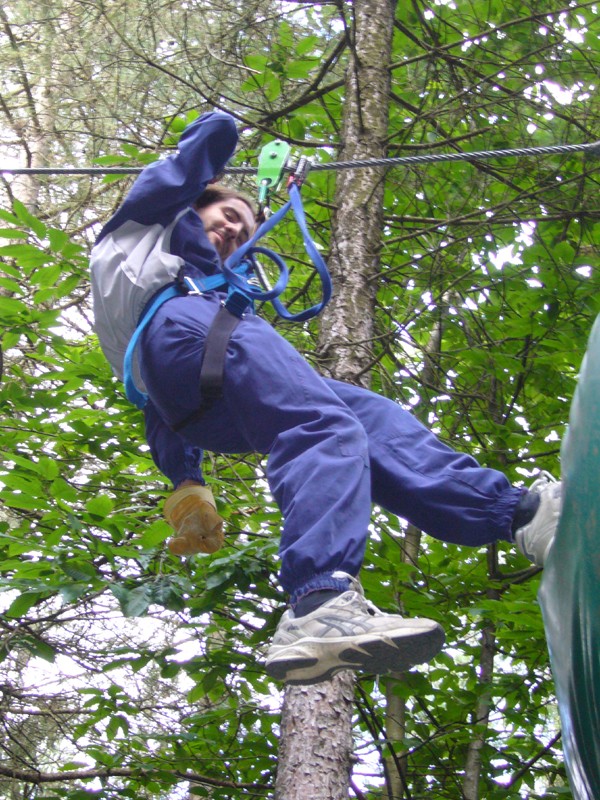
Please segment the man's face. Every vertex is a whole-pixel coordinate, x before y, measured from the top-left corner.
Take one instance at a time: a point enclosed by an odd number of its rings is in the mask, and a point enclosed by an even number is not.
[[[237,198],[224,199],[197,210],[208,238],[223,260],[233,253],[237,248],[248,240],[255,228],[255,221],[249,206],[243,201]]]

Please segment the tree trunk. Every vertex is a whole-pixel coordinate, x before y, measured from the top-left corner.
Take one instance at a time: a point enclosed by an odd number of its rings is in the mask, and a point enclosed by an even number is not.
[[[21,59],[18,41],[12,29],[11,23],[4,9],[0,7],[0,21],[4,35],[15,55],[17,81],[20,91],[26,99],[30,121],[29,125],[25,126],[20,119],[9,117],[13,135],[26,155],[26,162],[23,166],[36,168],[47,166],[54,112],[50,87],[52,71],[52,40],[44,42],[40,50],[40,74],[37,80],[29,74],[25,65]],[[12,192],[35,215],[38,211],[39,177],[32,175],[21,175],[14,180]]]
[[[340,171],[337,177],[335,211],[332,223],[332,243],[329,265],[336,296],[323,315],[318,355],[322,369],[337,379],[367,385],[372,354],[373,316],[381,239],[384,175],[381,168]],[[336,800],[348,797],[352,747],[351,708],[354,681],[352,673],[342,673],[331,681],[314,687],[289,687],[284,700],[276,800],[310,799],[315,800]],[[341,160],[384,157],[387,133],[389,92],[389,68],[393,28],[394,6],[389,0],[355,0],[353,5],[340,5],[341,14],[353,14],[353,21],[346,20],[349,58],[346,73]]]
[[[386,780],[386,800],[404,800],[407,783],[407,757],[403,755],[399,756],[394,752],[397,742],[403,742],[406,736],[406,721],[407,717],[406,700],[394,691],[395,682],[405,679],[403,675],[391,675],[385,684],[386,704],[386,734],[391,752],[384,760]],[[424,367],[422,377],[423,385],[435,386],[437,382],[437,365],[444,328],[445,311],[440,316],[431,333],[429,340],[423,352]],[[413,566],[417,570],[420,551],[422,534],[420,530],[413,525],[408,525],[404,535],[402,562]],[[424,423],[429,409],[426,404],[417,409],[417,415]],[[399,609],[403,612],[402,598],[398,596]]]
[[[351,768],[352,734],[351,727],[354,681],[352,672],[342,672],[329,681],[312,687],[290,687],[286,690],[281,727],[281,740],[279,752],[279,766],[276,784],[276,800],[331,800],[347,800]]]
[[[405,674],[392,674],[385,684],[386,708],[385,716],[386,724],[386,735],[391,753],[384,758],[384,764],[386,780],[386,800],[403,800],[407,783],[407,760],[406,755],[397,756],[395,743],[403,743],[406,736],[406,721],[407,717],[406,700],[395,692],[394,688],[398,681],[404,680]],[[421,531],[413,525],[409,525],[405,533],[402,561],[417,567],[421,541]],[[401,613],[403,610],[401,597],[397,597]]]
[[[317,355],[322,369],[335,378],[368,386],[372,351],[376,281],[380,266],[379,262],[383,213],[384,171],[380,166],[340,171],[337,176],[329,264],[334,286],[334,300],[324,311]],[[346,71],[345,98],[340,160],[381,158],[386,155],[390,86],[389,75],[394,9],[389,0],[357,0],[349,9],[354,13],[354,25],[347,24],[349,61]]]
[[[481,654],[478,681],[480,688],[480,695],[472,719],[474,727],[473,736],[469,744],[465,765],[463,785],[463,800],[479,800],[479,783],[481,775],[482,759],[482,750],[487,740],[489,716],[492,708],[492,702],[490,694],[494,675],[494,661],[496,645],[496,628],[493,622],[487,620],[481,632]],[[500,593],[491,587],[487,593],[488,598],[496,600],[500,599]]]

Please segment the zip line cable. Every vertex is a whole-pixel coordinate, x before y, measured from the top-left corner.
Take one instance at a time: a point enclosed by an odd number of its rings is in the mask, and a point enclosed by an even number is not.
[[[373,167],[388,167],[449,161],[474,161],[500,158],[560,154],[579,152],[588,152],[593,155],[600,156],[600,141],[590,143],[557,145],[454,153],[432,154],[345,161],[326,163],[313,163],[310,171],[329,171],[345,169],[355,169]],[[104,168],[100,167],[74,168],[37,167],[33,168],[0,168],[1,174],[25,175],[120,175],[139,174],[146,167],[120,167]],[[235,175],[256,174],[258,170],[253,167],[229,167],[224,170],[225,174]],[[286,167],[287,172],[292,170]]]

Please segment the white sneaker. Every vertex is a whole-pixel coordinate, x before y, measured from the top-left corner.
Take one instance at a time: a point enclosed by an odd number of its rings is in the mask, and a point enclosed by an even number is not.
[[[366,671],[371,673],[402,672],[417,664],[429,661],[442,649],[445,634],[439,624],[429,619],[407,618],[382,612],[366,599],[358,581],[344,573],[334,573],[334,577],[349,577],[353,588],[327,602],[306,616],[296,618],[290,609],[281,619],[268,652],[265,667],[268,674],[275,679],[291,684],[313,684],[327,680],[337,672],[346,669]]]
[[[540,495],[540,503],[534,518],[526,525],[518,529],[515,534],[515,541],[518,548],[528,559],[538,566],[544,566],[549,551],[553,543],[562,507],[562,483],[556,480],[548,473],[542,472],[537,480],[532,485],[529,490]]]

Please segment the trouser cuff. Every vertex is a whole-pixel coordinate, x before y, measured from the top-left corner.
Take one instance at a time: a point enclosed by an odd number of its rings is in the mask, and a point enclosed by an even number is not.
[[[302,598],[314,591],[323,590],[333,590],[342,593],[348,590],[350,586],[350,581],[346,578],[336,578],[332,577],[332,573],[322,573],[312,578],[301,587],[293,592],[290,597],[290,604],[293,609]]]

